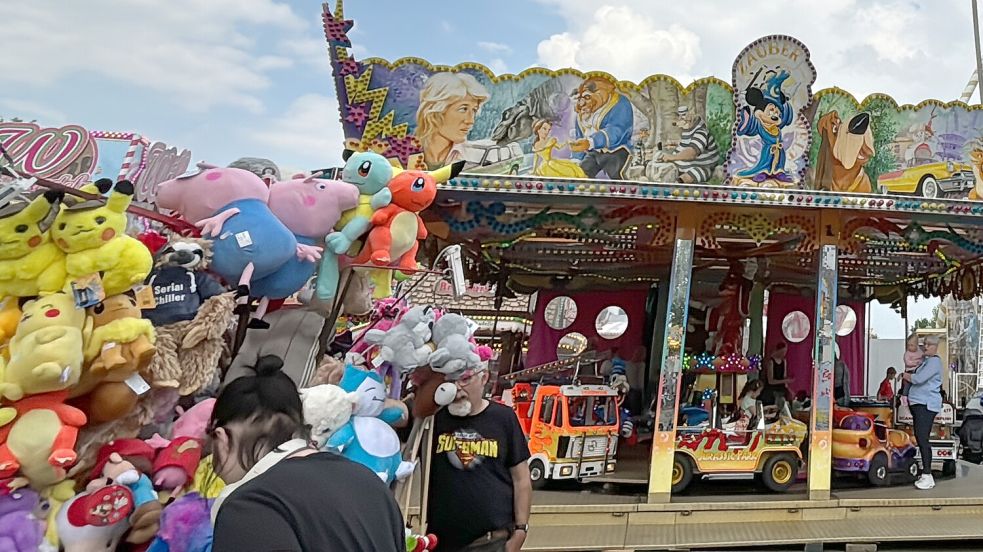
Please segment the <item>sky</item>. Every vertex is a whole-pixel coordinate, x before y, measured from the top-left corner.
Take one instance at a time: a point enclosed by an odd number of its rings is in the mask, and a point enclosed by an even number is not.
[[[271,158],[288,171],[340,165],[342,136],[326,47],[320,22],[321,3],[308,0],[85,0],[0,0],[5,30],[0,117],[18,117],[51,126],[75,123],[92,130],[136,131],[152,139],[191,149],[195,159],[222,165],[245,155]],[[622,79],[639,80],[652,73],[670,74],[684,83],[710,75],[729,80],[733,60],[744,46],[763,35],[780,33],[795,36],[809,47],[819,75],[815,90],[838,85],[860,98],[881,91],[906,104],[932,98],[951,101],[959,97],[975,65],[971,5],[967,0],[749,0],[738,3],[728,0],[497,0],[491,3],[468,0],[347,0],[346,17],[356,20],[351,36],[356,58],[422,57],[438,65],[477,61],[500,73],[516,73],[531,66],[604,70]],[[875,328],[881,337],[904,334],[901,320]],[[928,316],[934,303],[923,301],[913,304],[912,318]]]

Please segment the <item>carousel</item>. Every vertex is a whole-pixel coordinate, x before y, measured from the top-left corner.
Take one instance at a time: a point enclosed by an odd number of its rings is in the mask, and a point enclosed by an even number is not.
[[[977,519],[983,508],[983,468],[960,460],[950,420],[937,419],[939,484],[931,491],[916,491],[910,484],[918,470],[904,413],[891,401],[866,400],[868,303],[890,304],[904,317],[909,297],[939,297],[965,308],[983,289],[983,203],[983,110],[960,102],[899,105],[886,94],[858,100],[842,89],[813,90],[817,70],[805,45],[788,36],[767,36],[739,51],[730,82],[708,77],[685,86],[661,74],[635,84],[600,73],[533,68],[516,75],[497,75],[475,63],[436,67],[419,58],[355,60],[347,34],[352,26],[340,4],[323,12],[347,149],[380,153],[397,166],[426,169],[464,160],[464,173],[440,185],[436,202],[423,214],[430,236],[422,252],[431,256],[450,244],[462,245],[468,282],[487,294],[493,346],[504,316],[522,323],[524,341],[499,358],[495,398],[513,406],[524,425],[573,445],[544,451],[541,439],[531,439],[536,491],[527,550],[643,549],[983,538]],[[948,361],[944,384],[955,412],[978,390],[977,367],[959,354]],[[554,418],[542,405],[556,396],[562,405]],[[527,306],[503,311],[504,301]]]

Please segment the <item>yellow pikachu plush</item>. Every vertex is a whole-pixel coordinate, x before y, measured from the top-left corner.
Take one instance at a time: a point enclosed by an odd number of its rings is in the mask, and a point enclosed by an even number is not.
[[[84,309],[77,308],[72,293],[57,292],[25,303],[22,308],[22,315],[16,331],[10,342],[10,360],[5,367],[0,385],[0,396],[13,401],[21,400],[24,396],[68,389],[79,381],[84,361],[84,344],[91,334],[92,322]]]
[[[12,201],[0,209],[0,297],[32,297],[61,290],[66,282],[65,254],[50,240],[48,230],[50,223],[49,215],[62,199],[65,194],[54,191],[48,191],[30,201],[20,200]]]
[[[104,194],[113,189],[107,200],[67,201],[58,214],[51,230],[51,236],[57,246],[66,253],[66,267],[69,280],[74,280],[100,273],[105,296],[117,295],[144,281],[153,266],[152,255],[143,243],[125,234],[127,221],[126,210],[132,201],[133,184],[125,180],[116,183],[115,189],[110,179],[101,179],[93,185],[87,186],[81,190]]]

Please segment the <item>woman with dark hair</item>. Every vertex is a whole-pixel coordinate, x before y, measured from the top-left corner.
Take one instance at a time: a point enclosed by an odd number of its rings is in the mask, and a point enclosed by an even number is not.
[[[779,398],[786,402],[789,397],[788,385],[792,380],[786,377],[788,373],[786,362],[788,346],[784,341],[780,341],[776,345],[769,356],[764,361],[764,372],[765,388],[761,398],[762,402],[767,405],[779,405]]]
[[[212,512],[215,529],[213,550],[217,552],[336,550],[367,550],[393,552],[405,550],[405,536],[402,516],[389,489],[379,477],[368,469],[341,456],[318,451],[310,442],[309,427],[305,425],[301,400],[293,381],[281,371],[283,361],[275,356],[264,356],[258,360],[254,375],[230,381],[217,398],[209,427],[215,471],[228,485],[215,502]]]

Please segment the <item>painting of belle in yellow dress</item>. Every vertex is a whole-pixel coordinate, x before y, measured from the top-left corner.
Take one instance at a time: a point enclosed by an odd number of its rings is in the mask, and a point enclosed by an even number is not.
[[[533,170],[533,175],[573,178],[586,178],[586,175],[577,162],[569,159],[556,159],[552,158],[553,151],[565,147],[566,143],[560,144],[556,138],[551,136],[552,123],[545,119],[538,119],[532,127],[537,140],[531,145],[535,156]]]

